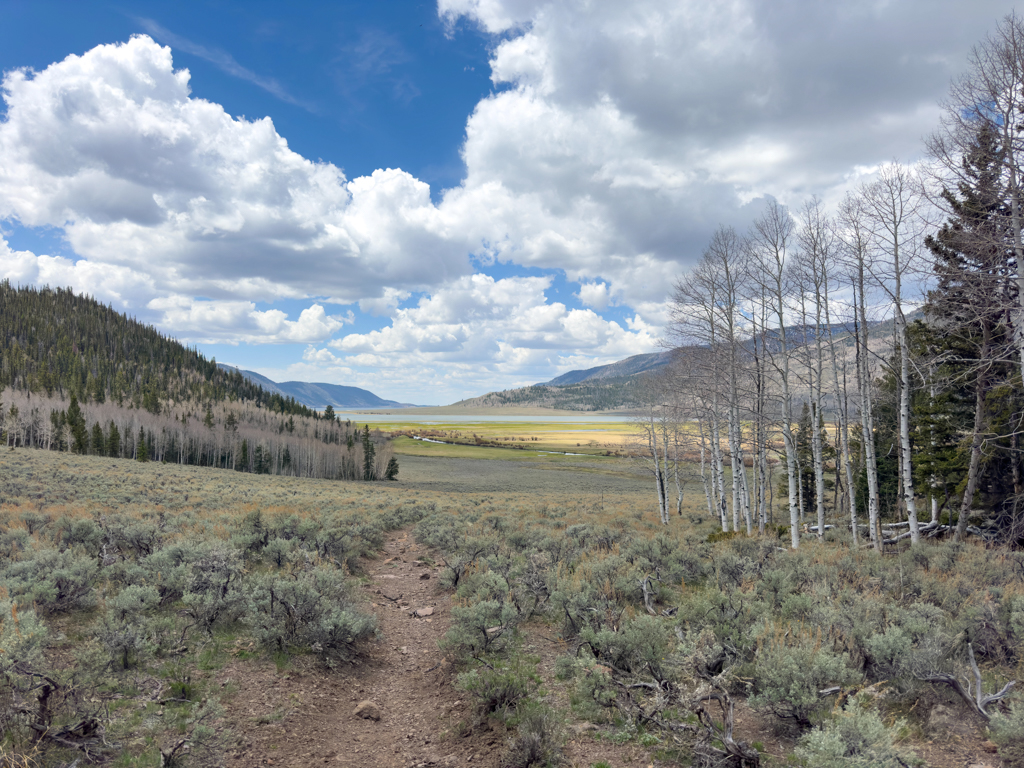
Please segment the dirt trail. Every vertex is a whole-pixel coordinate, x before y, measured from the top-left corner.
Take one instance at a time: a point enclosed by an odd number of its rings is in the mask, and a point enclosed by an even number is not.
[[[237,741],[229,748],[225,763],[231,767],[266,765],[295,766],[330,765],[375,768],[414,768],[418,766],[496,766],[506,735],[486,724],[471,727],[475,720],[472,702],[451,685],[451,670],[436,645],[449,625],[450,595],[438,585],[438,570],[417,559],[428,554],[405,530],[390,533],[380,558],[363,563],[371,582],[363,588],[378,619],[382,637],[356,665],[329,673],[311,659],[298,659],[280,673],[271,661],[234,662],[218,674],[219,683],[235,691],[224,706]],[[380,720],[366,719],[353,714],[358,704],[368,699],[380,708]]]

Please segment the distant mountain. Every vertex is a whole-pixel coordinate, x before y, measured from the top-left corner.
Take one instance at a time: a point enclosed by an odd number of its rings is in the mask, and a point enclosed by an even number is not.
[[[634,407],[636,403],[636,384],[647,374],[653,373],[670,363],[672,352],[664,352],[638,355],[610,364],[583,370],[570,371],[547,382],[515,389],[488,393],[482,396],[461,401],[453,405],[468,407],[509,407],[524,406],[583,411],[613,410]]]
[[[361,388],[324,383],[313,383],[292,381],[279,383],[257,373],[220,363],[218,366],[228,371],[236,371],[243,377],[263,387],[266,391],[279,394],[283,397],[290,397],[312,409],[321,410],[330,405],[336,409],[400,408],[412,406],[394,401],[383,399],[369,391]]]
[[[636,355],[614,363],[583,370],[576,370],[568,372],[537,386],[560,386],[576,384],[586,381],[627,377],[640,373],[657,369],[669,364],[671,357],[671,352],[662,352]]]

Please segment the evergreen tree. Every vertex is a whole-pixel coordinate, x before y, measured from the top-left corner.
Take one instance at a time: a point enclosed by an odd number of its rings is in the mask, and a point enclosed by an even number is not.
[[[144,429],[140,426],[140,427],[136,442],[136,460],[140,462],[145,462],[149,461],[148,448],[146,444]]]
[[[119,431],[117,426],[112,419],[109,425],[106,452],[109,457],[119,457],[121,452],[121,440]]]
[[[946,405],[946,413],[937,415],[961,426],[971,439],[945,461],[964,468],[955,492],[959,495],[957,537],[962,537],[979,491],[984,489],[989,497],[985,506],[996,507],[1015,489],[1004,489],[1007,475],[1020,476],[1019,458],[1013,453],[998,450],[1000,435],[1008,438],[1016,429],[995,417],[990,394],[1003,383],[1015,378],[1018,384],[1009,391],[1019,390],[1019,373],[1011,363],[1015,350],[1012,315],[1017,305],[1017,267],[1002,164],[1004,151],[994,127],[983,123],[963,160],[957,190],[944,190],[942,197],[951,215],[935,236],[925,240],[934,257],[937,286],[930,294],[926,314],[935,331],[930,348],[932,365],[940,376],[929,406],[929,416]]]
[[[389,461],[385,471],[385,479],[389,481],[396,481],[399,470],[399,466],[397,458],[398,457],[392,456]]]
[[[85,453],[88,449],[88,436],[84,418],[76,395],[72,393],[69,405],[66,414],[66,424],[70,426],[73,440],[73,449],[79,453]]]
[[[102,428],[98,421],[93,424],[91,442],[92,453],[98,456],[104,456],[106,444]]]
[[[369,425],[365,423],[362,440],[364,455],[363,480],[368,481],[376,479],[374,466],[375,450],[370,435]]]
[[[247,472],[249,471],[249,455],[247,441],[243,439],[241,446],[239,465],[236,467],[238,471]]]

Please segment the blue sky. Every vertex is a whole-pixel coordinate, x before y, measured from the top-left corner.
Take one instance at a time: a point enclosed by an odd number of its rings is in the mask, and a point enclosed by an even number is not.
[[[686,272],[720,222],[744,228],[769,194],[795,207],[814,194],[831,206],[893,157],[913,163],[941,113],[938,103],[974,45],[1013,7],[1008,3],[907,0],[887,2],[700,3],[692,0],[465,0],[307,3],[231,2],[122,3],[14,2],[0,2],[0,68],[4,73],[0,139],[0,275],[17,283],[73,285],[218,358],[272,377],[364,386],[387,398],[423,403],[448,402],[659,349],[672,282]]]

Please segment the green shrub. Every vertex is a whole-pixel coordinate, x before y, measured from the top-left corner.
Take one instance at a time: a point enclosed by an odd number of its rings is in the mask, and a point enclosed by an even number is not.
[[[860,680],[861,674],[850,668],[848,653],[837,654],[821,644],[821,640],[806,632],[794,631],[792,626],[786,633],[778,632],[761,646],[755,661],[755,695],[749,700],[752,707],[769,711],[781,718],[794,720],[799,726],[806,728],[812,726],[812,718],[827,706],[820,696],[819,691],[835,686],[847,687]]]
[[[998,746],[998,754],[1007,768],[1024,768],[1024,699],[1018,698],[1011,702],[1008,713],[997,712],[993,715],[990,726],[991,738]]]
[[[607,722],[611,720],[611,713],[616,706],[618,698],[618,690],[611,677],[610,669],[589,659],[576,661],[578,672],[576,683],[570,695],[570,703],[574,712],[581,718],[593,722]]]
[[[251,627],[256,640],[265,648],[274,652],[311,651],[317,653],[329,664],[352,658],[359,644],[376,635],[376,619],[355,610],[345,574],[325,565],[290,576],[265,574],[253,578],[247,590],[247,613],[245,620]]]
[[[649,675],[660,681],[667,678],[664,662],[676,642],[674,634],[666,621],[650,615],[639,615],[623,622],[618,631],[609,629],[595,630],[586,627],[580,635],[580,640],[589,646],[598,662],[635,675]]]
[[[281,568],[288,562],[294,548],[293,544],[289,540],[276,537],[269,541],[263,550],[262,554],[264,561],[278,568]]]
[[[204,543],[196,547],[198,556],[190,563],[188,580],[182,599],[185,605],[184,612],[193,619],[196,626],[211,634],[215,625],[229,623],[237,619],[244,610],[244,604],[241,583],[243,572],[242,564],[238,553],[221,543]]]
[[[912,764],[917,760],[916,755],[897,746],[906,736],[906,726],[903,720],[898,720],[891,726],[886,725],[868,701],[853,698],[831,718],[802,737],[795,751],[797,757],[813,768],[899,768]]]
[[[56,613],[92,607],[96,600],[94,586],[98,568],[96,560],[85,554],[51,549],[40,549],[24,559],[10,564],[1,577],[11,596],[23,598],[23,602],[32,602],[45,613]]]
[[[563,763],[562,745],[564,741],[560,722],[555,712],[541,702],[530,702],[521,706],[515,721],[517,728],[516,734],[510,741],[500,759],[500,768],[555,768]]]
[[[469,693],[477,700],[481,713],[485,715],[495,715],[503,721],[507,721],[519,705],[538,690],[541,680],[536,671],[536,659],[526,657],[520,653],[514,652],[505,660],[491,659],[486,666],[458,675],[458,685]]]
[[[98,556],[103,535],[103,530],[90,518],[73,518],[67,515],[63,515],[54,522],[54,541],[59,542],[65,548],[80,546],[91,556]]]
[[[35,610],[19,608],[15,600],[0,600],[0,678],[16,674],[26,674],[31,671],[43,671],[48,664],[42,655],[48,638],[47,628],[38,618]]]

